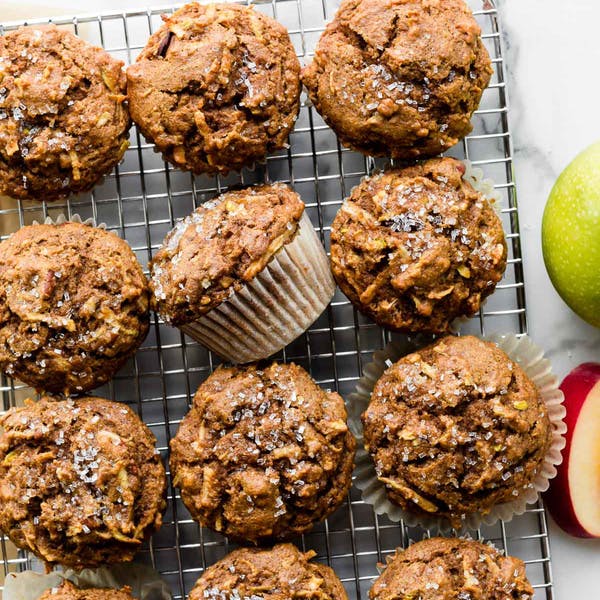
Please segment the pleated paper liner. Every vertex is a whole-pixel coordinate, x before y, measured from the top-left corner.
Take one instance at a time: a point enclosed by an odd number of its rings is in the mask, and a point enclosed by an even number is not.
[[[556,466],[562,462],[561,452],[565,445],[566,426],[563,420],[566,413],[563,403],[564,397],[558,386],[558,379],[552,372],[549,360],[545,358],[542,350],[525,335],[521,337],[509,333],[484,336],[484,340],[494,343],[522,368],[538,389],[547,409],[552,426],[551,444],[542,465],[530,487],[520,492],[514,501],[497,505],[487,514],[473,513],[466,516],[463,529],[476,530],[483,524],[491,525],[499,520],[510,521],[513,516],[523,514],[528,505],[536,502],[540,493],[548,489],[550,480],[557,475]],[[390,364],[430,343],[432,338],[418,337],[390,342],[384,350],[375,352],[372,362],[367,365],[354,393],[349,396],[349,424],[358,441],[358,448],[356,456],[355,484],[362,492],[362,497],[365,502],[372,505],[376,513],[396,522],[402,520],[409,526],[420,526],[435,532],[445,532],[451,529],[450,521],[441,517],[417,515],[406,511],[389,501],[385,486],[377,477],[371,457],[364,448],[363,431],[360,416],[368,406],[371,393],[377,381]]]
[[[219,305],[192,323],[179,327],[182,331],[223,358],[235,363],[244,363],[265,358],[277,352],[307,330],[326,308],[334,294],[335,286],[330,270],[327,256],[306,212],[300,220],[298,232],[293,240],[281,248],[262,271],[251,281]]]

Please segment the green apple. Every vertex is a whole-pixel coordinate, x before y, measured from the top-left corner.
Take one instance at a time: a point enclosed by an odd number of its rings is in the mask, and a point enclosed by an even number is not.
[[[542,222],[542,248],[547,271],[554,286],[562,298],[580,317],[596,327],[600,327],[600,142],[596,142],[580,154],[566,167],[557,180],[549,196],[545,209]]]

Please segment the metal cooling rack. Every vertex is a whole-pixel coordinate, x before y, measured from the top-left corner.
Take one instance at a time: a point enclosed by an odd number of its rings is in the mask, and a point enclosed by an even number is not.
[[[141,263],[145,266],[173,224],[207,199],[233,184],[270,180],[290,183],[301,196],[324,244],[329,249],[330,224],[343,199],[364,174],[374,169],[375,161],[341,147],[319,115],[305,101],[287,150],[268,157],[266,164],[226,177],[194,177],[166,165],[134,128],[123,163],[90,193],[59,203],[18,202],[0,199],[0,232],[4,237],[24,224],[61,214],[90,217],[116,231],[131,244]],[[506,89],[500,25],[496,9],[490,0],[472,0],[472,5],[496,71],[473,121],[473,133],[447,154],[469,159],[497,184],[505,233],[509,242],[509,262],[505,277],[478,316],[463,326],[462,331],[482,334],[497,331],[526,332],[525,298]],[[149,336],[137,354],[110,384],[98,390],[98,394],[132,404],[156,436],[165,463],[169,439],[174,435],[196,389],[220,361],[174,328],[163,325],[154,317]],[[313,531],[297,541],[300,547],[316,549],[319,559],[333,567],[353,599],[365,599],[372,580],[377,574],[376,565],[398,547],[428,535],[427,531],[412,529],[375,515],[353,487],[346,504]],[[389,335],[356,312],[339,290],[327,310],[306,333],[287,347],[277,358],[299,362],[324,388],[334,388],[346,397],[352,390],[373,353],[388,341]],[[196,525],[190,517],[172,485],[163,526],[137,558],[153,566],[169,584],[175,599],[184,598],[204,568],[231,550],[226,539]],[[509,523],[502,523],[471,533],[525,560],[529,578],[536,590],[535,600],[553,599],[550,553],[546,517],[541,502]],[[101,46],[130,64],[160,22],[160,14],[172,11],[172,7],[50,20]],[[334,15],[336,0],[267,0],[256,2],[257,9],[273,16],[287,26],[300,59],[304,62],[310,57],[326,21]],[[41,566],[24,552],[16,552],[7,539],[0,539],[4,574]],[[32,391],[2,375],[0,382],[4,410],[22,401]],[[0,28],[1,33],[24,23],[9,23]],[[28,24],[49,22],[41,18]]]

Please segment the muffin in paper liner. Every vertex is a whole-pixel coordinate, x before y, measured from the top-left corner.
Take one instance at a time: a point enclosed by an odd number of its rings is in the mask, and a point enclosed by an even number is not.
[[[131,587],[132,596],[140,600],[170,600],[172,595],[167,585],[160,577],[156,571],[145,565],[134,563],[123,563],[91,569],[84,569],[78,572],[68,569],[62,572],[55,571],[45,574],[30,570],[17,573],[11,573],[7,575],[3,592],[3,600],[36,600],[45,592],[59,586],[65,579],[70,581],[78,587],[83,589],[90,588],[105,588],[120,589],[125,586]]]
[[[263,270],[230,297],[192,323],[179,326],[182,331],[223,358],[235,363],[244,363],[265,358],[280,350],[304,332],[322,313],[333,297],[335,286],[326,254],[306,212],[300,218],[297,235],[276,253]]]
[[[524,491],[513,501],[494,506],[488,514],[474,513],[466,515],[462,530],[477,530],[482,524],[491,525],[499,520],[510,521],[514,515],[524,514],[528,504],[535,503],[540,493],[548,489],[550,480],[557,475],[556,466],[562,463],[561,452],[565,445],[566,426],[563,419],[566,413],[563,403],[564,397],[559,387],[558,378],[552,373],[550,361],[544,357],[544,351],[533,343],[527,335],[518,336],[512,333],[479,336],[485,341],[494,343],[522,368],[538,389],[547,409],[552,428],[551,441],[543,463],[533,482],[532,486]],[[361,416],[369,404],[371,393],[376,383],[386,369],[399,359],[431,343],[436,339],[431,336],[419,335],[411,337],[396,338],[383,349],[374,353],[372,362],[367,364],[354,392],[348,397],[349,413],[349,425],[358,442],[356,455],[355,484],[361,491],[363,500],[372,505],[376,514],[383,515],[396,522],[403,520],[407,526],[420,526],[431,531],[446,532],[452,529],[448,520],[442,517],[428,517],[410,513],[389,501],[385,486],[377,477],[371,457],[364,447],[363,431]]]
[[[31,223],[24,225],[9,235],[7,240],[18,234],[21,231],[29,227],[49,225],[57,227],[67,224],[73,224],[86,226],[93,230],[100,230],[120,240],[120,243],[125,243],[131,254],[135,258],[135,262],[139,263],[137,256],[126,239],[122,238],[116,230],[108,228],[106,223],[103,222],[97,223],[94,217],[83,218],[80,214],[76,213],[69,214],[65,209],[65,212],[59,212],[53,217],[47,215],[43,218],[31,220]],[[59,395],[77,395],[83,393],[92,389],[92,387],[84,386],[75,386],[68,389],[56,389],[56,386],[47,384],[47,381],[42,384],[27,381],[17,373],[12,373],[5,371],[12,377],[24,383],[29,387],[36,391],[42,391],[52,393]],[[93,387],[102,385],[114,377],[115,373],[122,368],[125,361],[104,381],[99,380]],[[132,357],[143,342],[147,332],[147,326],[143,337],[135,347],[126,360]],[[147,279],[143,272],[142,267],[140,264],[140,275],[146,283],[145,286],[147,289]],[[146,309],[144,320],[149,324],[149,318],[150,310]],[[60,355],[57,351],[55,354]]]

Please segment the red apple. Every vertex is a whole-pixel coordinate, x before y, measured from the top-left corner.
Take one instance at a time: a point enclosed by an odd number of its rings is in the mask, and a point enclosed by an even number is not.
[[[558,473],[545,496],[546,505],[557,524],[568,533],[578,537],[600,537],[600,363],[584,363],[572,370],[563,381],[560,387],[565,397],[564,403],[567,413],[564,420],[567,426],[566,445],[563,451],[563,462],[558,468]]]

